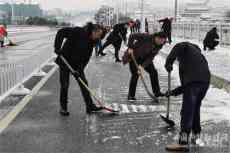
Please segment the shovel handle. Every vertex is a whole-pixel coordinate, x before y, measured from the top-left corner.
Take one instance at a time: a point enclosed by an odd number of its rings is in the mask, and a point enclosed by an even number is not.
[[[101,106],[105,109],[111,112],[115,112],[114,113],[119,112],[117,111],[112,109],[104,106],[103,104],[96,95],[93,91],[93,90],[89,88],[87,84],[79,77],[77,77],[78,81],[80,81],[80,82],[88,91],[93,98],[94,96],[94,98],[100,106]],[[73,74],[78,71],[74,70],[64,57],[61,55],[60,56],[60,57],[62,60],[64,62],[71,72]]]
[[[168,75],[168,90],[170,93],[171,89],[171,72],[169,72]],[[169,118],[170,104],[170,94],[167,99],[168,100],[167,105],[167,112],[166,117]]]

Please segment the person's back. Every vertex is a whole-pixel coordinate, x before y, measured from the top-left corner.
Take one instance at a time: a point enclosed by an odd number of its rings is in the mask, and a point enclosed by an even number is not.
[[[84,63],[83,65],[85,66],[88,62],[88,61],[91,56],[93,48],[93,44],[88,41],[90,41],[87,32],[81,27],[77,27],[71,28],[73,27],[68,27],[66,28],[60,29],[57,33],[55,41],[55,48],[61,48],[62,50],[63,56],[67,58],[70,63],[73,67],[79,63]],[[63,38],[66,38],[66,41],[64,43],[62,49],[60,46]],[[90,45],[88,44],[92,44],[92,46]]]
[[[181,81],[182,85],[184,85],[195,82],[200,82],[209,83],[210,79],[210,73],[208,65],[208,63],[205,58],[202,54],[200,49],[197,45],[187,42],[183,42],[176,45],[175,45],[167,59],[167,61],[166,65],[173,62],[176,58],[179,62],[179,68]]]

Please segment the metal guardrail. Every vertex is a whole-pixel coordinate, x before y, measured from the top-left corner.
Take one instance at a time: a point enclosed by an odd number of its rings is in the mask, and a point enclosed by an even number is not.
[[[172,24],[172,36],[175,37],[184,39],[195,40],[199,42],[202,42],[206,34],[211,28],[216,27],[217,27],[218,33],[220,37],[220,45],[225,46],[229,46],[230,44],[230,24],[224,23],[219,23],[217,24],[211,23],[193,22],[195,23],[187,22],[177,22]],[[155,32],[160,30],[161,26],[161,24],[155,22],[149,24],[150,26],[150,32]]]
[[[15,89],[21,85],[27,80],[35,74],[41,70],[42,66],[55,56],[54,55],[52,51],[42,50],[43,51],[39,51],[27,57],[22,60],[20,60],[10,63],[1,64],[0,67],[0,102],[8,95]]]

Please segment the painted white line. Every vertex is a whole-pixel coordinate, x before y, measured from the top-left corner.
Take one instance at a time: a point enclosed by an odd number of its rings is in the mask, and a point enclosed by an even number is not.
[[[140,106],[137,106],[140,112],[146,112],[147,110],[147,106],[143,105],[138,105]]]
[[[121,104],[120,107],[121,105],[121,109],[122,113],[129,113],[130,112],[127,105],[125,104]]]
[[[138,112],[137,107],[136,109],[136,105],[130,105],[130,106],[132,110],[131,112]]]
[[[113,110],[119,110],[119,108],[118,103],[114,103],[110,106],[112,106]]]
[[[54,74],[58,67],[56,66],[54,66],[50,72],[34,87],[30,94],[24,97],[10,112],[1,120],[0,121],[0,134],[4,131],[17,116],[29,102],[30,102],[34,95],[36,95],[38,92],[50,77]]]

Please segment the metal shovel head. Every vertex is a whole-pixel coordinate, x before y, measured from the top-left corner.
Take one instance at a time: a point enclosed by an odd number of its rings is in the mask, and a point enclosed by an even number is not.
[[[171,120],[168,118],[160,114],[160,116],[165,123],[166,123],[171,127],[175,126],[175,122],[172,120]]]
[[[16,44],[11,41],[10,41],[8,45],[9,46],[17,46],[17,44]]]

